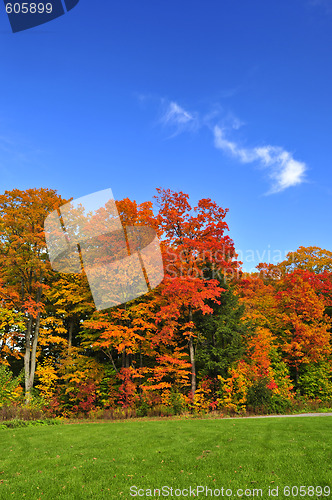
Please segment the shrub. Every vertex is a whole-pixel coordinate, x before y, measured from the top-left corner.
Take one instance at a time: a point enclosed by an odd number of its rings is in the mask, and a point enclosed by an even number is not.
[[[293,404],[292,401],[286,398],[279,394],[273,394],[270,402],[267,409],[268,413],[279,414],[283,414],[287,413],[292,412],[293,408]]]
[[[196,391],[193,399],[192,406],[194,412],[204,414],[210,411],[214,404],[216,405],[219,404],[215,401],[214,393],[213,388],[214,390],[214,381],[208,377],[204,377],[200,382]]]
[[[181,393],[177,392],[179,391],[171,390],[170,397],[170,402],[171,408],[172,408],[175,415],[180,415],[185,409],[185,402],[184,397]]]
[[[250,372],[250,368],[244,361],[240,361],[235,367],[230,369],[230,373],[228,378],[218,377],[220,384],[220,389],[218,392],[220,397],[217,400],[219,409],[227,412],[240,414],[245,412],[246,408],[246,402],[248,390],[250,383],[249,376]]]
[[[332,395],[331,366],[327,363],[319,363],[308,365],[304,368],[302,373],[299,378],[299,387],[301,395],[302,395],[309,399],[318,399],[325,402],[329,402],[332,401]]]
[[[5,421],[0,424],[0,429],[11,428],[17,428],[35,425],[56,425],[60,423],[60,421],[58,420],[46,419],[32,420],[28,420],[12,419],[14,420]]]
[[[20,402],[22,397],[23,391],[22,387],[20,385],[20,377],[14,378],[12,373],[5,365],[0,365],[0,407],[5,406],[9,406],[16,403]]]
[[[161,404],[162,405],[157,405],[151,408],[148,412],[147,416],[150,417],[158,416],[160,417],[164,417],[174,416],[174,409],[170,406],[165,405]]]
[[[272,396],[273,394],[272,389],[268,388],[269,380],[265,377],[261,377],[248,388],[247,394],[246,405],[248,410],[257,413],[267,413],[272,403]]]
[[[282,394],[273,391],[277,387],[275,383],[270,381],[267,377],[261,377],[248,388],[246,405],[248,411],[251,411],[255,413],[270,414],[284,414],[293,410],[293,402]]]
[[[136,413],[137,417],[142,417],[147,416],[150,408],[150,405],[149,405],[147,400],[146,399],[142,399],[139,403],[136,409]]]
[[[13,406],[4,406],[0,408],[0,421],[7,421],[15,419],[18,420],[22,420],[26,421],[37,420],[43,419],[44,415],[42,411],[38,408],[29,407],[25,406],[17,406],[11,405]]]

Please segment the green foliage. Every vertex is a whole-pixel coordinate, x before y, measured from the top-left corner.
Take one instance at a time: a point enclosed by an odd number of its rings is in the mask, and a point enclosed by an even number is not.
[[[22,396],[22,389],[20,385],[20,378],[18,377],[14,378],[12,373],[8,367],[4,365],[0,365],[0,407],[4,406],[8,406],[19,402]]]
[[[293,387],[290,378],[290,372],[289,367],[281,358],[280,354],[276,348],[271,348],[271,367],[273,371],[273,378],[278,387],[279,393],[285,398],[289,397],[290,392]]]
[[[318,363],[316,364],[306,365],[303,369],[301,374],[299,377],[299,384],[300,393],[310,399],[318,399],[325,402],[329,402],[332,401],[332,371],[330,363]]]
[[[198,335],[196,351],[197,367],[201,377],[207,376],[215,378],[219,375],[226,378],[230,366],[240,359],[244,352],[244,344],[243,340],[247,335],[247,326],[241,321],[244,311],[244,306],[239,304],[238,299],[234,294],[232,289],[225,282],[221,281],[219,285],[226,290],[221,293],[219,300],[220,304],[212,303],[208,305],[213,308],[213,313],[208,315],[197,314],[195,320]]]
[[[175,390],[171,390],[170,397],[170,402],[171,408],[172,408],[175,415],[179,415],[180,414],[185,410],[185,406],[182,394]]]
[[[291,413],[293,410],[293,405],[292,401],[286,398],[283,395],[279,394],[273,394],[270,402],[267,409],[267,413],[272,414],[282,414]]]
[[[253,411],[259,414],[284,414],[292,410],[292,402],[282,394],[273,392],[269,385],[270,383],[267,377],[262,377],[248,388],[246,405],[248,410]]]
[[[103,408],[107,408],[114,405],[116,397],[120,384],[120,382],[117,378],[117,374],[114,368],[108,364],[103,364],[103,375],[98,385],[97,393],[98,397],[97,401],[99,407]]]
[[[170,416],[174,416],[175,413],[173,407],[172,407],[165,405],[159,405],[155,410],[151,412],[150,410],[149,415],[150,416],[158,415],[167,417]]]
[[[146,399],[142,399],[137,407],[136,412],[136,416],[138,417],[142,417],[147,416],[150,408],[150,406],[147,400]]]
[[[15,428],[27,427],[31,426],[52,425],[57,425],[61,423],[61,422],[62,421],[53,419],[33,420],[26,420],[15,419],[11,420],[5,421],[0,424],[0,429]]]
[[[260,412],[264,413],[268,409],[272,402],[273,391],[267,387],[269,382],[267,378],[262,377],[256,382],[248,388],[246,405],[248,409],[252,409],[253,411],[258,413]]]

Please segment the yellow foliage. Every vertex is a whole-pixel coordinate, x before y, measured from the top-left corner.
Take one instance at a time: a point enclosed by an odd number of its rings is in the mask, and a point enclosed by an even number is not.
[[[240,361],[235,369],[233,367],[230,371],[230,376],[226,379],[220,376],[218,378],[221,384],[221,396],[218,400],[218,407],[228,409],[238,413],[244,412],[246,408],[246,400],[248,389],[251,384],[249,375],[250,367],[244,361]]]
[[[58,379],[57,373],[52,360],[46,359],[43,363],[38,365],[36,371],[36,376],[38,379],[38,383],[35,387],[40,391],[40,395],[47,401],[53,397],[55,389],[56,382]]]

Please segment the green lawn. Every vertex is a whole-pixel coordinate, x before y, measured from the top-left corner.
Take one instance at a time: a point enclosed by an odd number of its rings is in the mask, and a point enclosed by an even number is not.
[[[262,498],[274,498],[268,495],[269,488],[279,487],[277,498],[301,498],[300,490],[293,489],[294,496],[286,496],[283,492],[284,486],[307,487],[332,486],[332,417],[324,417],[247,419],[135,420],[118,422],[32,427],[0,430],[0,499],[6,499],[50,500],[63,499],[113,499],[154,498],[145,491],[140,491],[143,496],[131,496],[129,487],[134,486],[147,490],[164,486],[174,488],[172,497],[170,489],[163,491],[170,494],[159,498],[186,498],[186,488],[191,499],[198,497],[189,494],[197,485],[217,490],[227,498],[226,490],[237,498],[237,489],[262,489],[263,495],[254,491],[254,496]],[[307,492],[304,498],[328,498],[318,490],[301,489],[302,495]],[[198,498],[218,498],[205,491]]]

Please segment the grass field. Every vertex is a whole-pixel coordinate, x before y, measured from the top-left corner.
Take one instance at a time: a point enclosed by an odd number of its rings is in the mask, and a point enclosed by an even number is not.
[[[332,417],[326,417],[206,420],[202,419],[178,420],[133,420],[118,422],[32,427],[0,430],[0,499],[54,500],[58,499],[104,499],[158,498],[158,493],[149,495],[149,489],[169,487],[160,493],[160,498],[188,498],[216,498],[220,491],[220,497],[238,497],[237,489],[250,489],[244,497],[274,498],[269,492],[272,488],[276,498],[329,498],[327,485],[332,488]],[[195,491],[196,486],[203,486],[205,492]],[[141,491],[130,489],[133,485],[139,487]],[[296,488],[288,494],[287,486]]]

